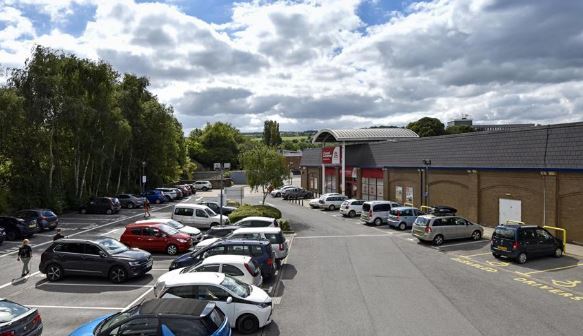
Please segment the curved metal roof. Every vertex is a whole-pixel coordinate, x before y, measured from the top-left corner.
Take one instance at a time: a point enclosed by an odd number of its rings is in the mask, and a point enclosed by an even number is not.
[[[313,143],[324,142],[367,142],[382,141],[395,138],[418,138],[417,134],[411,130],[404,128],[371,128],[367,129],[322,129],[313,137]]]

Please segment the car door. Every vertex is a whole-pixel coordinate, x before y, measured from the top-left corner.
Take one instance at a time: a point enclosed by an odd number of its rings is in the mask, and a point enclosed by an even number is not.
[[[177,214],[177,221],[179,221],[184,224],[191,224],[195,226],[195,227],[199,227],[198,223],[195,217],[194,216],[194,209],[190,208],[178,207],[175,210],[175,214]]]
[[[196,209],[195,214],[195,226],[199,227],[200,228],[207,228],[211,225],[210,221],[209,216],[203,209]]]
[[[165,234],[160,230],[157,228],[151,227],[153,228],[146,228],[144,229],[148,229],[148,235],[149,243],[151,247],[152,250],[159,251],[165,251],[166,247],[167,238]]]
[[[60,261],[64,271],[69,273],[82,274],[86,274],[83,271],[83,259],[84,247],[82,243],[66,243],[56,247],[55,251],[59,253],[61,257]]]
[[[216,303],[217,307],[221,309],[225,315],[229,316],[229,319],[235,318],[235,314],[237,310],[237,306],[242,303],[237,302],[237,296],[226,291],[226,290],[214,285],[208,285],[206,286],[199,286],[199,294],[201,297],[200,299],[212,301]],[[232,303],[227,303],[227,298],[232,297],[233,301]]]
[[[105,257],[108,255],[97,246],[93,244],[87,243],[83,244],[82,264],[80,267],[88,274],[107,275],[108,269],[108,263]]]
[[[536,228],[537,246],[537,253],[540,255],[550,255],[554,254],[555,248],[556,248],[554,236],[542,228]]]
[[[458,217],[455,217],[451,218],[455,225],[456,234],[457,238],[470,238],[473,231],[473,228],[465,219]]]
[[[520,243],[523,247],[523,251],[530,255],[536,255],[539,253],[537,245],[538,241],[536,236],[536,232],[534,228],[521,228],[519,231],[519,237]]]

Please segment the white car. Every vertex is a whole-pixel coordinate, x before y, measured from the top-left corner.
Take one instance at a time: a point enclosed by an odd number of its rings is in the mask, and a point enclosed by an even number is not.
[[[281,260],[287,257],[289,247],[285,237],[279,227],[251,227],[249,228],[241,228],[236,230],[225,238],[228,239],[246,239],[261,240],[261,239],[270,241],[276,259]]]
[[[225,238],[208,238],[210,239],[205,239],[201,241],[194,247],[194,251],[196,251],[203,248],[208,246],[219,240],[224,239]]]
[[[287,189],[295,188],[295,186],[290,185],[286,185],[274,190],[269,194],[273,197],[281,197],[284,190],[285,191]]]
[[[357,215],[361,215],[362,211],[362,207],[365,201],[364,200],[350,199],[345,201],[344,201],[340,207],[340,211],[338,212],[344,216],[352,217],[356,217]]]
[[[210,181],[195,181],[194,186],[196,190],[200,190],[205,191],[210,190],[212,189],[212,185]]]
[[[327,193],[322,195],[318,198],[313,199],[309,201],[309,204],[311,208],[320,208],[320,204],[318,200],[323,199],[327,196],[334,195],[340,195],[337,193]]]
[[[231,224],[236,226],[245,227],[278,227],[278,223],[276,219],[274,218],[268,217],[254,216],[250,216],[252,217],[247,217],[240,220],[235,223]]]
[[[226,274],[250,285],[261,286],[263,280],[259,266],[250,256],[234,255],[215,255],[207,258],[195,265],[183,268],[173,270],[164,274],[158,278],[154,288],[155,294],[160,292],[167,280],[175,277],[181,274],[196,272],[217,272]]]
[[[343,202],[348,199],[347,196],[341,195],[337,194],[339,195],[328,195],[320,198],[319,201],[319,207],[322,209],[333,211],[334,210],[339,209]]]
[[[177,230],[181,233],[187,234],[192,238],[193,243],[197,243],[201,241],[203,236],[200,230],[196,228],[189,226],[183,224],[172,219],[165,219],[159,218],[161,219],[150,219],[137,221],[136,224],[146,224],[150,223],[152,224],[156,223],[165,224]]]
[[[156,188],[155,190],[162,191],[167,198],[167,201],[176,200],[178,196],[178,195],[177,191],[173,188]]]
[[[255,332],[259,329],[271,323],[272,305],[272,300],[267,293],[258,287],[244,283],[232,277],[221,273],[201,272],[179,274],[167,279],[157,297],[164,298],[188,298],[213,301],[228,318],[231,327],[242,333],[247,334]]]
[[[205,205],[193,204],[186,204],[182,203],[174,206],[171,218],[183,224],[206,229],[216,225],[225,224],[229,223],[229,218],[223,214],[221,223],[221,216],[217,214]]]

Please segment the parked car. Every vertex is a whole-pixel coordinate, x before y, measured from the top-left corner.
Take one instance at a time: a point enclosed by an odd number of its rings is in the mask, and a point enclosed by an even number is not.
[[[531,225],[514,225],[507,224],[503,225],[498,225],[493,232],[491,242],[491,252],[495,258],[505,257],[516,260],[518,263],[523,264],[530,258],[544,256],[553,256],[557,258],[562,258],[564,245],[562,240],[553,236],[552,234],[542,227]]]
[[[6,234],[4,228],[0,227],[0,246],[6,239]]]
[[[155,294],[159,294],[167,280],[175,277],[180,274],[196,272],[217,272],[226,274],[250,285],[260,286],[263,282],[259,265],[249,256],[233,255],[216,255],[207,258],[195,265],[188,267],[173,270],[166,273],[159,277],[154,287]]]
[[[207,191],[212,189],[212,185],[210,181],[195,181],[194,185],[196,190],[198,190]]]
[[[350,199],[348,199],[343,202],[340,207],[340,211],[339,211],[343,216],[354,217],[361,214],[362,212],[362,207],[364,203],[364,200]]]
[[[77,328],[68,336],[95,336],[128,335],[144,336],[157,335],[170,335],[231,336],[231,329],[227,318],[214,302],[184,298],[165,298],[149,300],[121,312],[105,315]]]
[[[279,225],[277,221],[277,219],[269,217],[254,216],[250,216],[242,219],[233,224],[234,225],[240,227],[278,227]]]
[[[401,230],[405,230],[412,227],[414,223],[418,216],[426,214],[414,207],[393,207],[390,211],[387,221],[390,226]]]
[[[175,220],[186,225],[191,225],[197,228],[202,228],[204,229],[223,224],[228,224],[229,220],[227,216],[223,215],[221,220],[221,216],[217,214],[207,206],[198,204],[176,204],[171,216]]]
[[[309,199],[313,198],[313,192],[302,188],[290,188],[292,189],[287,189],[282,195],[283,200],[292,199]]]
[[[377,226],[381,225],[387,222],[390,212],[391,208],[395,207],[399,207],[402,205],[396,202],[388,201],[368,201],[363,204],[361,216],[361,220],[366,224],[373,224]]]
[[[137,249],[130,249],[122,243],[112,238],[106,237],[91,239],[60,239],[54,242],[42,253],[39,268],[40,272],[46,274],[48,281],[57,281],[68,275],[87,275],[105,277],[114,283],[120,283],[132,278],[144,275],[151,270],[153,262],[151,254],[145,251]]]
[[[193,298],[200,300],[208,300],[216,303],[218,308],[226,315],[231,327],[244,334],[250,334],[271,323],[272,307],[272,300],[266,292],[255,286],[246,284],[228,275],[221,273],[195,272],[182,274],[167,280],[160,295],[161,298],[174,298],[178,297]]]
[[[183,224],[171,219],[157,218],[155,219],[150,219],[137,221],[136,224],[164,224],[169,226],[177,230],[181,233],[189,235],[192,240],[193,244],[198,242],[202,240],[202,234],[200,230],[196,228],[189,226]]]
[[[291,188],[295,188],[295,186],[291,185],[285,185],[277,189],[272,190],[269,194],[273,197],[282,197],[282,193],[286,190]]]
[[[444,241],[454,239],[472,238],[474,240],[480,240],[483,234],[483,227],[477,224],[475,224],[461,217],[453,216],[420,215],[414,222],[412,230],[412,235],[422,241],[430,241],[437,246],[441,245]]]
[[[240,226],[230,225],[222,225],[218,226],[212,226],[214,227],[208,229],[203,235],[203,241],[212,238],[221,238],[226,236],[233,232],[235,230],[240,228]]]
[[[157,190],[163,192],[167,202],[169,202],[178,199],[178,194],[176,189],[172,188],[157,188],[154,190]]]
[[[149,202],[152,203],[159,204],[167,202],[168,198],[166,196],[163,191],[157,190],[149,190],[144,193],[143,196],[148,199]]]
[[[36,308],[30,308],[6,299],[0,298],[0,336],[41,336],[43,329],[43,324],[40,314]]]
[[[347,196],[341,195],[327,195],[329,196],[321,197],[319,200],[319,207],[322,209],[333,211],[334,210],[339,209],[343,202],[347,200],[348,198]]]
[[[169,270],[190,266],[197,264],[208,257],[221,254],[229,254],[251,256],[255,262],[259,264],[263,278],[268,279],[272,277],[275,273],[274,260],[274,254],[270,242],[262,240],[261,241],[247,240],[219,240],[214,243],[206,247],[183,255],[175,259],[170,265]]]
[[[320,205],[319,201],[320,199],[324,199],[328,196],[335,195],[340,195],[337,193],[327,193],[322,195],[318,198],[313,199],[309,201],[309,206],[312,208],[320,208]]]
[[[183,197],[186,197],[192,195],[192,192],[190,188],[185,185],[176,185],[173,187],[180,189],[183,195]]]
[[[126,226],[125,230],[120,239],[121,242],[130,247],[136,247],[147,251],[164,252],[170,255],[175,255],[180,252],[184,252],[192,247],[192,240],[189,235],[182,233],[168,225],[157,223],[134,223]]]
[[[121,206],[124,208],[132,209],[135,208],[142,207],[145,201],[145,198],[136,196],[132,194],[121,194],[116,196],[120,202]]]
[[[270,242],[272,246],[272,250],[274,251],[276,260],[281,260],[287,257],[289,247],[285,237],[282,231],[279,227],[251,227],[247,228],[241,228],[234,231],[233,233],[226,237],[226,239],[243,239],[262,240],[266,240]]]
[[[83,214],[88,213],[98,213],[111,214],[119,212],[121,208],[121,204],[117,198],[105,197],[96,197],[98,198],[93,198],[88,202],[84,205],[82,205],[79,212]]]
[[[7,216],[0,216],[0,228],[4,229],[6,236],[7,240],[12,241],[21,238],[27,237],[31,237],[34,233],[38,232],[38,223],[34,220],[26,220],[19,218]]]
[[[16,213],[15,217],[24,219],[25,221],[36,220],[39,231],[48,230],[54,230],[58,226],[59,222],[58,216],[52,211],[48,209],[28,209],[24,210],[21,210]]]
[[[220,202],[206,201],[202,201],[197,204],[199,204],[204,205],[208,207],[216,213],[220,214],[221,207],[223,211],[223,215],[228,215],[238,208],[235,207],[223,205],[222,208],[219,203]]]

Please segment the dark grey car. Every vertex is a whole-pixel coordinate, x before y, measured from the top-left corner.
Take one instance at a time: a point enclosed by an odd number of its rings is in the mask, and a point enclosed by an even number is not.
[[[48,281],[57,281],[68,275],[82,275],[106,277],[116,284],[131,278],[141,276],[151,270],[153,262],[151,253],[137,249],[130,249],[122,243],[112,238],[106,237],[91,239],[61,239],[55,242],[42,253],[39,268],[40,272],[46,274]]]
[[[122,207],[122,208],[126,208],[130,209],[134,208],[141,207],[144,205],[145,199],[144,197],[138,197],[134,195],[130,194],[121,194],[116,196],[119,200]]]
[[[35,336],[40,336],[43,330],[43,326],[41,317],[37,309],[26,307],[12,301],[4,299],[0,299],[0,335]]]

